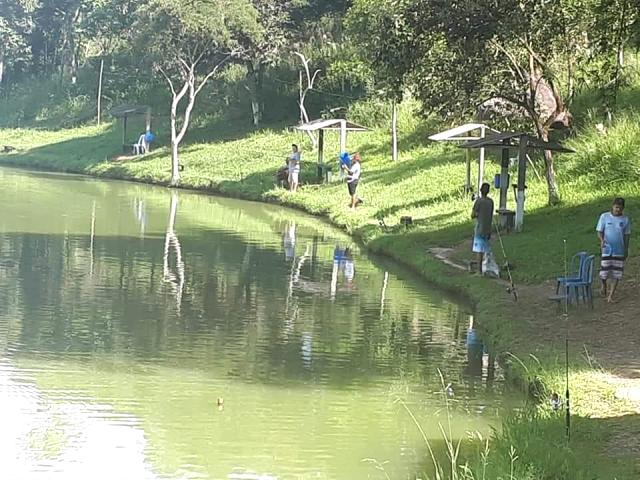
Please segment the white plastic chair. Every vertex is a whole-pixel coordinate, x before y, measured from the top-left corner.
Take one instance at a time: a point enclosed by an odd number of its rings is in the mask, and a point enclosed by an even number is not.
[[[141,134],[139,138],[137,143],[133,145],[133,151],[135,155],[140,155],[148,152],[148,145],[145,138],[145,134]]]

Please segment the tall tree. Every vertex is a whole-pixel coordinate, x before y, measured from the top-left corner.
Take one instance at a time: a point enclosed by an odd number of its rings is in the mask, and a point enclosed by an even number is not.
[[[127,50],[133,46],[135,31],[132,27],[136,20],[136,10],[141,9],[146,1],[122,0],[118,1],[104,0],[84,0],[85,6],[85,13],[82,18],[82,31],[89,41],[92,54],[98,56],[109,55],[118,50]]]
[[[78,68],[82,57],[85,38],[82,33],[82,20],[87,8],[90,8],[90,3],[83,0],[40,0],[34,11],[34,32],[31,42],[31,48],[37,64],[46,72],[59,72],[73,83],[77,80]]]
[[[31,16],[25,4],[19,0],[0,0],[0,86],[5,81],[6,72],[10,69],[16,69],[26,65],[30,61],[29,43],[28,45],[30,31],[32,26]]]
[[[307,0],[282,0],[275,2],[271,0],[250,0],[257,14],[257,28],[239,32],[239,39],[243,49],[242,60],[247,69],[247,88],[251,101],[253,125],[258,126],[262,120],[264,107],[263,90],[263,85],[266,69],[274,65],[280,61],[295,34],[291,14],[294,10],[305,4]]]
[[[392,158],[395,162],[398,158],[397,113],[397,105],[402,101],[403,91],[406,87],[406,79],[410,71],[412,55],[410,49],[413,43],[404,36],[409,32],[405,24],[406,20],[401,14],[402,10],[399,6],[406,6],[407,1],[381,2],[373,0],[363,0],[355,3],[349,12],[346,21],[347,30],[361,50],[361,57],[370,64],[370,70],[372,77],[372,89],[376,94],[385,98],[392,104],[391,134],[392,138]]]
[[[491,105],[502,104],[526,118],[533,131],[542,139],[548,139],[552,127],[568,125],[571,121],[559,79],[565,77],[566,63],[558,61],[569,53],[573,56],[572,63],[587,50],[576,47],[571,51],[567,48],[568,36],[584,18],[574,13],[578,10],[566,8],[570,2],[572,6],[584,0],[541,0],[536,2],[480,0],[463,0],[444,4],[439,0],[356,0],[354,5],[381,12],[384,17],[378,23],[377,35],[382,41],[382,50],[372,43],[370,53],[379,63],[388,65],[389,77],[409,75],[427,112],[437,111],[445,117],[467,117],[476,113],[479,106],[489,100]],[[552,152],[545,152],[545,169],[550,203],[557,203],[559,199]],[[403,57],[400,62],[386,46],[395,43]]]
[[[171,186],[179,185],[180,176],[179,147],[187,132],[197,96],[207,84],[233,56],[237,56],[241,52],[234,32],[255,29],[255,14],[250,4],[243,0],[195,0],[188,2],[177,2],[173,0],[153,0],[140,10],[137,28],[140,33],[138,50],[150,59],[155,70],[163,76],[171,92],[170,122],[171,130]]]
[[[599,66],[592,72],[601,87],[601,93],[606,113],[610,116],[616,103],[619,90],[623,82],[623,75],[625,68],[625,51],[630,47],[636,47],[640,46],[638,42],[640,31],[640,5],[637,0],[597,0],[592,9],[591,24],[589,30],[593,39],[594,54],[602,60],[595,63]]]

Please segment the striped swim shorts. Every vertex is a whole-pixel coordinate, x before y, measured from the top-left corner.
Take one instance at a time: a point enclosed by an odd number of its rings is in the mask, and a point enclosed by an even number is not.
[[[624,265],[625,261],[624,257],[614,256],[603,256],[601,260],[601,267],[599,275],[601,280],[605,280],[610,279],[619,280],[623,278]]]

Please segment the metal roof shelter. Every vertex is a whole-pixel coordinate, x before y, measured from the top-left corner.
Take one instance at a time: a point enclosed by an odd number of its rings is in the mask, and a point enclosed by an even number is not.
[[[486,135],[487,131],[494,132],[498,132],[484,124],[478,123],[469,123],[429,136],[428,139],[436,141],[470,141],[484,139]],[[484,174],[485,152],[484,148],[480,148],[478,167],[477,189],[478,193],[483,182]],[[466,176],[465,191],[471,191],[471,163],[469,154],[467,152],[466,157]],[[474,134],[473,132],[480,132]]]
[[[343,119],[317,119],[301,125],[294,127],[296,130],[308,132],[319,131],[318,144],[318,164],[322,164],[324,157],[324,131],[329,130],[340,131],[340,152],[345,152],[346,148],[347,132],[363,132],[370,130],[368,128]]]
[[[109,111],[110,115],[116,118],[123,118],[123,134],[122,138],[123,150],[126,151],[131,147],[127,144],[127,119],[131,116],[145,116],[145,125],[147,133],[151,128],[151,107],[146,105],[125,104],[113,108]]]
[[[506,210],[506,205],[508,185],[509,149],[518,148],[518,177],[516,186],[517,190],[516,197],[515,226],[516,231],[522,231],[524,214],[525,190],[527,155],[528,150],[548,150],[558,152],[571,153],[575,150],[562,146],[559,142],[546,141],[522,132],[506,132],[493,134],[481,139],[471,140],[461,145],[460,148],[471,149],[498,148],[502,149],[500,183],[500,206],[498,211]]]

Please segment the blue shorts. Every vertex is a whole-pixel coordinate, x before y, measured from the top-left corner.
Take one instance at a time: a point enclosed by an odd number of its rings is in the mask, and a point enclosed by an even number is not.
[[[490,246],[489,242],[490,238],[490,235],[485,236],[483,235],[475,234],[473,238],[472,251],[475,253],[486,253],[490,251]]]

